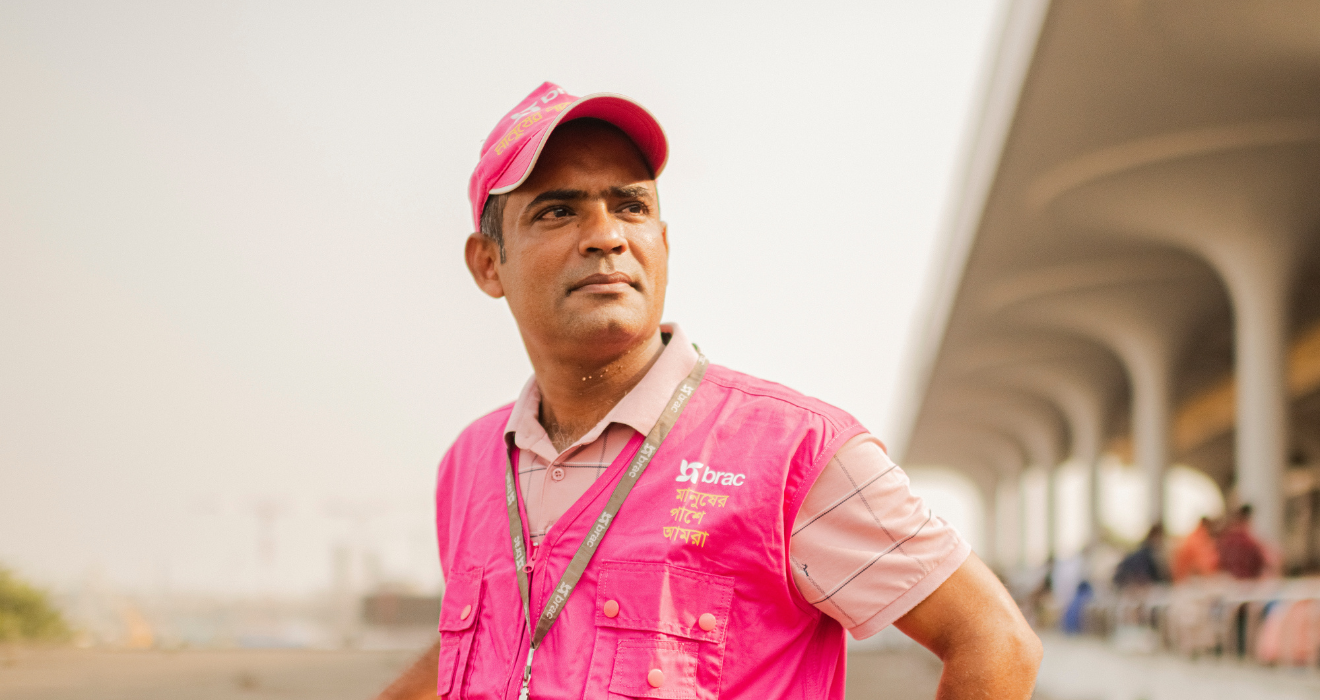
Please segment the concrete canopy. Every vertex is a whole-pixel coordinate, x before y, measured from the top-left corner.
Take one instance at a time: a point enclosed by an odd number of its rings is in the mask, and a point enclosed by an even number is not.
[[[1010,3],[959,198],[950,214],[930,296],[929,325],[916,337],[894,453],[909,464],[941,464],[966,470],[982,483],[1007,472],[1004,444],[977,446],[977,436],[990,432],[1017,449],[1024,464],[1073,457],[1093,464],[1101,450],[1127,445],[1149,479],[1152,522],[1162,519],[1162,472],[1176,459],[1201,469],[1256,508],[1258,531],[1276,542],[1283,538],[1287,464],[1320,462],[1320,409],[1320,324],[1320,80],[1320,5],[1302,0],[1243,3],[1232,0],[1023,0]]]

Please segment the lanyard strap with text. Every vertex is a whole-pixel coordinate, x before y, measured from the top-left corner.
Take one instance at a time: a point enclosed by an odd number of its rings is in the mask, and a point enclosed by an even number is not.
[[[692,371],[678,386],[662,414],[632,459],[595,524],[574,555],[532,631],[526,546],[523,536],[523,522],[519,510],[513,465],[506,450],[506,496],[518,586],[529,630],[532,634],[528,657],[524,671],[520,698],[527,699],[533,654],[562,610],[565,603],[584,572],[618,511],[701,382],[709,361],[704,355],[699,355],[698,362]]]

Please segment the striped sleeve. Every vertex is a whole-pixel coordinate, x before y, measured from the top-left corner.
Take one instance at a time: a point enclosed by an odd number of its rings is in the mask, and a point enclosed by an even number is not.
[[[795,520],[790,545],[790,559],[796,584],[807,601],[842,624],[855,638],[865,639],[902,617],[943,583],[967,558],[971,548],[948,523],[934,514],[910,489],[907,475],[889,459],[877,438],[865,433],[849,440],[839,449],[812,486]]]

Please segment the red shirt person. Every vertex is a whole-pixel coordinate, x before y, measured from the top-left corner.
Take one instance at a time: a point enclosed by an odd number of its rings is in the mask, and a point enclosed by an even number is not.
[[[656,178],[664,168],[668,144],[653,116],[628,99],[608,94],[576,98],[547,82],[511,111],[487,139],[469,191],[477,231],[467,238],[466,262],[479,288],[494,298],[507,299],[535,373],[518,402],[495,413],[508,427],[488,445],[472,445],[477,423],[458,440],[464,454],[504,450],[509,479],[463,479],[462,469],[491,466],[445,457],[437,499],[446,577],[453,577],[441,621],[447,635],[383,694],[382,699],[435,697],[438,664],[507,668],[524,678],[521,692],[537,698],[537,678],[566,697],[581,697],[585,689],[563,688],[564,669],[590,659],[501,656],[519,631],[480,626],[511,611],[492,609],[487,600],[528,602],[526,579],[452,570],[455,544],[480,533],[461,531],[472,494],[510,504],[506,525],[514,543],[485,548],[486,569],[535,572],[534,561],[563,561],[587,552],[575,575],[588,587],[602,565],[589,556],[594,537],[540,539],[569,508],[580,510],[600,479],[621,478],[617,466],[654,453],[657,464],[627,470],[644,495],[650,479],[695,475],[698,465],[664,464],[650,441],[686,385],[705,365],[677,326],[660,324],[668,273],[668,227],[660,218]],[[804,496],[787,499],[786,483],[762,511],[795,514],[790,523],[779,517],[740,523],[744,531],[764,533],[764,542],[782,548],[783,561],[773,573],[807,606],[768,601],[762,615],[838,641],[846,628],[862,638],[892,623],[944,660],[940,697],[1029,698],[1041,647],[1002,585],[957,536],[910,493],[903,472],[889,461],[878,441],[854,426],[805,463],[806,445],[785,449],[783,458],[798,466],[788,476],[813,475]],[[579,602],[564,573],[554,604],[521,611],[531,640],[596,633],[588,615],[555,616]],[[809,664],[797,687],[841,696],[841,657],[827,664]],[[760,386],[791,415],[821,403],[749,377],[745,386]],[[627,536],[628,510],[601,511],[603,541]],[[707,637],[668,630],[658,642],[682,650]],[[684,426],[679,416],[675,434],[704,430],[714,440],[739,424]],[[703,614],[700,628],[708,635],[747,635]],[[447,677],[440,685],[453,697],[466,697],[468,687]],[[450,591],[479,598],[479,606],[450,606]],[[517,678],[506,687],[485,697],[517,697]],[[732,370],[711,367],[712,381],[729,383]],[[595,624],[609,624],[619,610],[606,606]],[[696,688],[699,697],[719,697],[717,686]],[[482,437],[490,434],[490,417],[479,422]],[[751,518],[730,507],[721,517]],[[461,653],[445,642],[463,636]],[[645,680],[660,689],[665,673]]]
[[[1260,577],[1266,570],[1269,563],[1269,557],[1266,549],[1252,534],[1250,527],[1252,507],[1248,504],[1242,506],[1230,521],[1218,538],[1217,543],[1220,568],[1238,579],[1252,579]]]

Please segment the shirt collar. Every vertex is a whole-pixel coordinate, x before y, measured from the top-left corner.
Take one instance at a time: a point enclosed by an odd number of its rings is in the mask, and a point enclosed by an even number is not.
[[[660,356],[639,383],[619,401],[601,421],[565,451],[594,442],[613,422],[625,425],[643,434],[648,433],[657,421],[667,405],[675,388],[692,370],[699,358],[697,351],[677,324],[661,324],[660,329],[671,336]],[[525,385],[511,412],[505,431],[506,437],[511,434],[517,447],[531,451],[549,462],[553,462],[559,455],[539,419],[540,392],[534,374]]]

